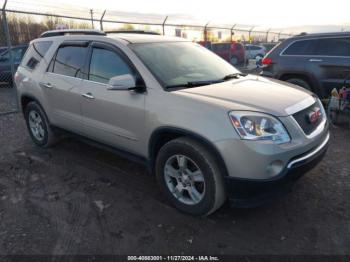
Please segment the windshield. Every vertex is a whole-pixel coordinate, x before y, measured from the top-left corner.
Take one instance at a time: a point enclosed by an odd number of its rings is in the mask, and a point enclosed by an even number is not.
[[[197,44],[189,42],[165,42],[161,43],[155,43],[133,44],[130,46],[138,56],[165,88],[173,87],[190,86],[189,83],[193,83],[197,82],[210,84],[224,79],[227,75],[237,74],[241,73],[230,64],[207,49]]]

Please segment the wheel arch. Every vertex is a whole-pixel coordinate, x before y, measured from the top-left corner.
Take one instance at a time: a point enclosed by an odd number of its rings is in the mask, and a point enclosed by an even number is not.
[[[49,119],[45,110],[43,106],[39,100],[33,96],[28,94],[25,94],[25,93],[20,96],[20,107],[23,114],[24,114],[25,108],[30,102],[35,102],[40,106],[43,111],[48,122],[50,123]]]
[[[279,75],[278,79],[285,81],[289,79],[296,78],[303,80],[308,83],[312,90],[314,92],[319,95],[323,95],[322,89],[319,88],[320,85],[319,84],[317,79],[316,79],[311,75],[305,72],[285,72]]]
[[[219,151],[214,144],[204,137],[192,131],[180,128],[174,127],[166,126],[164,127],[160,127],[153,131],[149,141],[148,151],[149,161],[151,172],[155,171],[154,170],[156,157],[161,147],[168,142],[174,139],[181,137],[185,137],[190,138],[200,143],[204,146],[210,151],[217,162],[220,168],[223,175],[226,176],[228,175],[226,165]]]

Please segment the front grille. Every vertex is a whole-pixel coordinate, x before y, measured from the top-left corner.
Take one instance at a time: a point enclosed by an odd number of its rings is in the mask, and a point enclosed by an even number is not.
[[[294,114],[293,115],[294,118],[306,135],[310,135],[318,126],[322,121],[325,116],[323,115],[322,105],[319,104],[319,102],[315,102],[314,104],[305,109]],[[316,120],[318,121],[312,122],[310,119],[310,115],[314,112],[316,112],[317,108],[321,111],[321,116]]]

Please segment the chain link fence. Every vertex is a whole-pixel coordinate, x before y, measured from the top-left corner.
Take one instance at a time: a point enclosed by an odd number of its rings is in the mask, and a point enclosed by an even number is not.
[[[106,10],[100,10],[90,9],[74,6],[64,6],[64,7],[41,0],[31,2],[20,0],[5,0],[0,2],[0,114],[14,112],[18,111],[18,107],[16,89],[13,83],[13,77],[15,72],[21,61],[30,41],[36,38],[45,31],[50,30],[67,28],[68,29],[98,29],[107,31],[112,30],[139,30],[154,31],[164,35],[177,36],[187,38],[193,41],[227,42],[236,41],[244,43],[275,43],[291,35],[281,32],[275,32],[270,29],[263,29],[253,26],[247,26],[235,24],[218,24],[213,22],[194,20],[186,16],[165,16],[134,13],[129,13]]]

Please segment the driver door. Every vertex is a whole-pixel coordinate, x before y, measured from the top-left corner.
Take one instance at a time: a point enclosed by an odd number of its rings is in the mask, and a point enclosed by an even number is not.
[[[81,93],[82,97],[82,101],[81,106],[84,130],[87,136],[92,138],[100,142],[136,153],[142,137],[145,123],[145,94],[127,90],[108,90],[110,78],[117,76],[126,74],[137,75],[136,70],[123,52],[117,48],[111,45],[103,43],[92,43],[89,52],[89,60],[86,71],[88,72],[87,79],[83,80]]]

